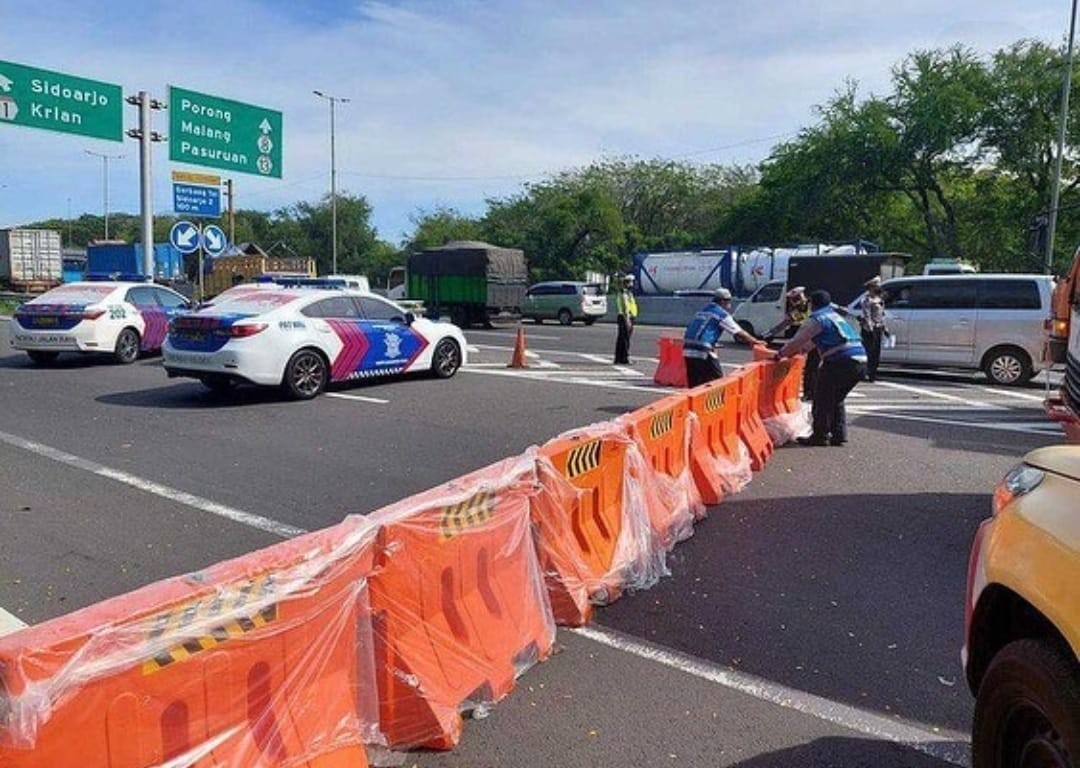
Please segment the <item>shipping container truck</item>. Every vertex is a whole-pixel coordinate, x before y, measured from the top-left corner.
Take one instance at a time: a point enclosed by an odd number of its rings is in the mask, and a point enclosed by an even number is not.
[[[1051,302],[1051,315],[1046,322],[1048,363],[1065,365],[1065,373],[1061,388],[1047,399],[1045,406],[1048,416],[1061,425],[1069,443],[1080,443],[1080,249],[1078,249],[1069,269],[1056,283]]]
[[[407,297],[422,301],[430,316],[439,317],[446,313],[457,326],[464,328],[477,324],[488,326],[496,322],[519,322],[529,280],[524,251],[494,246],[483,242],[453,241],[441,247],[429,249],[410,255],[407,265]]]
[[[86,258],[86,274],[91,275],[143,275],[145,271],[143,255],[142,243],[107,242],[88,244]],[[153,245],[154,257],[154,279],[163,282],[180,281],[185,279],[184,257],[171,243],[161,243]]]
[[[61,237],[59,232],[52,230],[20,229],[0,229],[0,283],[12,289],[24,291],[44,291],[61,283],[63,271]]]

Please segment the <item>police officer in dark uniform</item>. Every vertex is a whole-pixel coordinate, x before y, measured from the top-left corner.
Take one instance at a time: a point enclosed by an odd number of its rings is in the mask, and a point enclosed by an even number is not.
[[[858,382],[865,377],[867,357],[860,335],[840,314],[831,302],[831,297],[827,291],[815,291],[810,295],[811,315],[796,334],[777,354],[777,359],[793,356],[813,346],[820,356],[821,361],[814,392],[812,412],[813,431],[810,437],[797,439],[799,443],[805,445],[843,445],[847,440],[845,398]]]

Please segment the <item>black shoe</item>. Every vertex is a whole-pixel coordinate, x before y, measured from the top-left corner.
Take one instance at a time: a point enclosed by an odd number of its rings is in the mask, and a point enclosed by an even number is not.
[[[829,445],[832,446],[837,447],[845,445],[848,441],[845,439],[829,439]]]
[[[810,437],[797,437],[796,441],[799,445],[806,446],[824,446],[827,444],[825,438],[817,438],[812,436]]]

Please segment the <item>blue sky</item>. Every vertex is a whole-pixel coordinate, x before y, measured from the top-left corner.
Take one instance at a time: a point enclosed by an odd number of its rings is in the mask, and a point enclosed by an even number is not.
[[[65,0],[0,0],[0,58],[120,84],[128,94],[143,89],[164,100],[168,83],[280,110],[284,113],[284,178],[278,181],[236,174],[237,205],[268,210],[303,199],[314,201],[329,190],[329,125],[327,105],[312,94],[313,88],[352,99],[337,111],[338,189],[368,197],[380,236],[396,244],[411,230],[410,215],[446,205],[472,215],[484,211],[484,199],[512,194],[525,182],[608,156],[672,157],[694,162],[755,163],[767,156],[774,143],[813,121],[814,106],[827,100],[849,76],[870,92],[887,88],[890,67],[913,49],[963,44],[986,53],[1025,37],[1062,42],[1068,29],[1069,0],[896,0],[888,4],[863,0],[740,2],[728,0],[489,0],[308,2],[284,0],[187,0],[183,3]],[[127,155],[110,165],[110,210],[138,212],[138,152],[134,141],[118,144],[0,125],[0,226],[103,209],[102,164],[83,150]],[[154,157],[155,211],[169,211],[169,170],[199,170],[170,163],[163,144]],[[168,117],[158,112],[155,127],[164,133]],[[126,127],[134,125],[134,109],[127,108]]]

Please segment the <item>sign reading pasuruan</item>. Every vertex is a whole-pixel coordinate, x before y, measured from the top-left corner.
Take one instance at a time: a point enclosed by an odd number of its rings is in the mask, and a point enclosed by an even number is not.
[[[171,86],[169,90],[169,155],[171,161],[275,178],[282,178],[282,116],[281,112]]]

